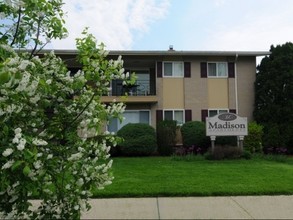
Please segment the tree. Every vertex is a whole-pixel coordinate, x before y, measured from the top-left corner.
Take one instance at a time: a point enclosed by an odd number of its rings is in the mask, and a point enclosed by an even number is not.
[[[1,14],[4,19],[1,19],[0,32],[0,43],[4,43],[16,48],[30,47],[32,56],[38,47],[44,47],[51,39],[62,38],[66,37],[67,33],[67,29],[63,26],[65,22],[63,18],[64,14],[62,8],[63,3],[62,0],[6,0],[0,3]]]
[[[112,79],[122,79],[126,83],[133,82],[126,80],[121,57],[116,60],[106,60],[107,53],[103,44],[97,45],[96,39],[85,30],[82,38],[77,39],[78,58],[83,67],[75,74],[71,74],[62,60],[52,52],[41,57],[35,55],[37,51],[33,49],[30,53],[15,50],[28,46],[32,40],[37,45],[43,44],[38,40],[42,33],[49,37],[62,37],[65,30],[62,26],[62,17],[56,26],[52,20],[59,20],[51,13],[63,3],[58,0],[29,0],[17,1],[7,0],[0,5],[8,18],[17,17],[17,25],[10,24],[16,29],[4,31],[4,26],[1,27],[0,44],[0,180],[0,195],[1,199],[0,218],[14,219],[29,218],[62,219],[73,219],[80,218],[81,210],[88,210],[90,206],[88,200],[94,187],[100,189],[111,183],[113,178],[110,172],[112,162],[109,158],[110,146],[117,145],[117,138],[103,129],[111,117],[117,117],[122,119],[122,113],[125,107],[123,103],[102,104],[100,100],[101,96],[107,92]],[[37,24],[33,22],[35,14],[26,8],[43,8],[44,16],[52,18],[39,20]],[[32,211],[29,199],[33,196],[41,199],[41,206],[36,210]],[[31,32],[25,32],[26,28],[30,24],[37,28]],[[16,11],[24,14],[16,16]]]
[[[270,140],[267,134],[271,134],[274,129],[277,133],[273,135],[279,139],[274,141],[278,146],[273,146],[269,141],[265,141],[264,145],[272,147],[291,146],[293,141],[292,139],[293,129],[293,84],[293,44],[289,42],[288,43],[274,47],[272,45],[270,50],[271,54],[263,59],[257,68],[257,72],[255,86],[255,102],[254,117],[257,122],[263,124],[265,135],[264,140]]]

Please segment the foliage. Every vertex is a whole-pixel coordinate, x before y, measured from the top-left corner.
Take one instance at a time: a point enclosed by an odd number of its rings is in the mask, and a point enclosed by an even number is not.
[[[237,136],[217,136],[216,139],[215,144],[223,146],[227,145],[232,146],[237,146]]]
[[[246,151],[246,150],[242,152],[241,158],[248,160],[252,158],[252,153],[250,151]]]
[[[14,219],[33,218],[58,219],[75,219],[80,218],[80,212],[90,209],[88,201],[92,188],[102,189],[111,182],[113,178],[110,172],[112,162],[109,158],[110,145],[114,145],[118,142],[116,137],[104,131],[105,124],[113,117],[122,118],[121,114],[125,107],[122,103],[112,103],[107,106],[101,103],[100,98],[108,89],[112,79],[125,79],[123,64],[121,57],[116,60],[106,60],[107,52],[102,44],[98,46],[94,37],[85,30],[82,38],[77,39],[78,58],[83,67],[74,75],[69,71],[61,59],[55,56],[53,52],[40,57],[35,55],[34,50],[29,53],[20,51],[16,52],[10,45],[17,47],[24,47],[33,40],[36,44],[40,44],[39,39],[41,31],[46,37],[53,38],[63,36],[65,30],[62,26],[63,21],[58,18],[62,13],[60,7],[61,1],[54,0],[48,1],[43,0],[39,1],[4,1],[0,6],[8,20],[17,18],[16,29],[1,24],[0,59],[0,156],[0,193],[1,199],[0,218]],[[37,196],[41,201],[40,207],[36,210],[32,211],[29,201],[30,196]],[[37,21],[42,23],[35,25],[36,13],[43,13],[46,18]],[[11,27],[15,24],[8,23]],[[29,30],[33,26],[37,28]]]
[[[8,0],[0,3],[0,7],[2,15],[0,27],[0,43],[9,45],[15,48],[20,48],[29,47],[33,48],[31,55],[32,55],[39,45],[41,47],[48,43],[51,39],[62,38],[66,37],[67,31],[64,25],[64,13],[62,10],[63,0],[38,0],[40,1],[32,0]]]
[[[270,50],[271,54],[263,59],[257,68],[257,72],[255,86],[255,104],[254,117],[256,121],[264,126],[264,135],[265,141],[264,143],[265,147],[292,147],[293,137],[293,92],[293,43],[289,42],[282,45],[272,46]]]
[[[202,148],[198,146],[193,145],[191,146],[187,146],[189,147],[180,146],[176,147],[175,150],[174,154],[179,156],[192,155],[200,155],[204,154],[207,150],[206,148]]]
[[[244,149],[245,149],[252,153],[258,152],[262,152],[262,142],[263,130],[263,126],[260,125],[255,122],[250,122],[248,125],[248,136],[245,137],[244,142]]]
[[[215,160],[232,159],[236,159],[241,157],[242,153],[241,149],[239,147],[231,146],[221,146],[217,145],[219,146],[215,146],[215,148],[213,152],[208,152],[206,155],[206,159],[211,160]]]
[[[158,151],[160,155],[167,156],[171,155],[173,152],[173,148],[175,144],[176,135],[176,131],[177,127],[176,121],[168,120],[164,120],[157,123],[157,127],[156,132],[157,130],[157,135]]]
[[[147,124],[141,123],[129,123],[123,127],[117,132],[117,136],[121,137],[123,139],[122,143],[119,144],[121,151],[122,155],[133,156],[147,156],[152,154],[157,150],[156,133],[154,128]]]
[[[197,121],[190,121],[183,124],[183,126],[181,128],[182,137],[184,146],[191,146],[193,145],[198,146],[202,148],[207,148],[210,142],[209,138],[206,135],[205,125],[203,122]]]

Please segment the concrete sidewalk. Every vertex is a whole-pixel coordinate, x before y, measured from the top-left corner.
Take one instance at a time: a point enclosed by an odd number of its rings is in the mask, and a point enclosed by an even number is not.
[[[126,198],[104,199],[92,199],[91,201],[92,209],[88,212],[82,214],[82,219],[293,219],[293,196],[233,196],[231,197],[174,197],[144,198]]]

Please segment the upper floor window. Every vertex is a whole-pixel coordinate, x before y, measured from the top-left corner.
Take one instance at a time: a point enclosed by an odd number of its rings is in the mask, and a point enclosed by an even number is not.
[[[164,112],[163,119],[166,120],[175,120],[177,123],[177,125],[183,125],[184,123],[184,110],[164,110]]]
[[[164,78],[165,77],[184,77],[184,66],[183,62],[164,62],[163,67]]]
[[[209,62],[208,65],[208,77],[228,77],[228,72],[227,63],[225,62]]]

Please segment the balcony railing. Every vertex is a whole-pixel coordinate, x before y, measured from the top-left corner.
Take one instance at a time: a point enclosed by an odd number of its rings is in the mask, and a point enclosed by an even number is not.
[[[112,83],[112,88],[109,94],[109,96],[122,96],[128,94],[126,95],[133,96],[147,96],[151,95],[151,96],[155,95],[155,83],[154,81],[146,80],[137,80],[135,84],[133,85],[123,85],[121,80],[113,80]]]

